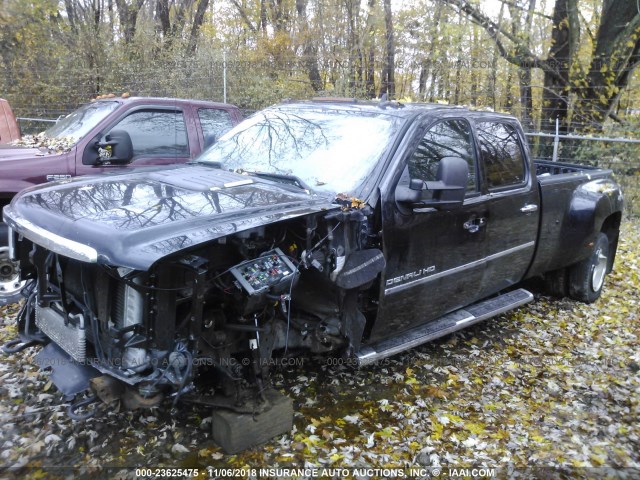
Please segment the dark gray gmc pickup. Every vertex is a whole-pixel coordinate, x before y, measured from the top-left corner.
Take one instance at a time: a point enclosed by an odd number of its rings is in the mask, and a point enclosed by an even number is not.
[[[318,353],[334,351],[363,366],[530,302],[534,296],[518,285],[525,279],[542,276],[553,293],[593,303],[599,296],[616,254],[623,197],[609,170],[532,160],[520,125],[514,117],[445,106],[325,102],[288,103],[261,111],[230,131],[191,164],[107,176],[67,180],[22,191],[3,212],[11,231],[11,251],[29,288],[27,300],[18,317],[20,337],[4,350],[15,351],[34,342],[49,343],[37,356],[43,364],[52,365],[58,381],[73,369],[78,382],[55,382],[66,394],[79,394],[88,388],[104,402],[120,401],[129,407],[155,406],[165,398],[214,406],[214,437],[228,451],[237,451],[291,428],[291,406],[269,388],[269,367],[274,357],[305,349]],[[81,398],[69,411],[77,417],[93,397]]]

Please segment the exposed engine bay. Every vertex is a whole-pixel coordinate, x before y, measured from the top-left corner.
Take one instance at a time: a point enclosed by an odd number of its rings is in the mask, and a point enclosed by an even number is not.
[[[92,383],[93,390],[104,400],[124,399],[127,407],[155,406],[166,397],[194,401],[250,414],[270,408],[263,393],[269,384],[269,370],[275,355],[290,355],[301,349],[317,352],[338,351],[347,355],[358,349],[366,326],[368,309],[374,308],[379,289],[379,275],[386,263],[369,220],[373,217],[370,207],[355,208],[348,202],[343,208],[274,223],[244,231],[162,258],[147,272],[72,259],[20,238],[15,244],[23,274],[34,279],[26,304],[20,315],[21,330],[36,335],[44,334],[79,364],[88,365],[109,378],[108,385]]]

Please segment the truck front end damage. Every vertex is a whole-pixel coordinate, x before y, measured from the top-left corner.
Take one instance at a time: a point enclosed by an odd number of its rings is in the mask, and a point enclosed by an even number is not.
[[[270,391],[269,369],[274,355],[285,355],[302,349],[314,352],[339,351],[349,353],[358,348],[366,323],[364,312],[373,304],[374,281],[385,264],[369,225],[370,209],[333,205],[329,208],[307,208],[302,216],[299,208],[276,216],[280,220],[231,234],[184,250],[179,248],[159,258],[146,270],[104,263],[104,257],[90,245],[82,244],[55,234],[46,235],[11,208],[5,210],[5,218],[12,227],[14,257],[20,262],[22,274],[32,282],[19,318],[22,337],[27,340],[39,339],[55,343],[39,354],[42,364],[67,371],[54,375],[64,393],[73,395],[89,387],[105,402],[120,400],[128,408],[153,407],[168,397],[173,403],[184,400],[254,415],[268,410],[282,401]],[[69,386],[70,368],[79,381]]]
[[[292,355],[303,350],[351,355],[358,351],[369,321],[375,318],[385,260],[381,248],[379,216],[365,200],[372,192],[404,122],[393,113],[376,108],[358,109],[310,104],[274,107],[258,113],[223,136],[193,164],[98,177],[67,180],[23,191],[4,210],[4,219],[11,228],[12,256],[19,263],[22,280],[30,281],[27,300],[19,316],[22,342],[51,342],[40,354],[40,364],[54,364],[52,377],[67,395],[76,395],[88,386],[105,402],[120,400],[129,408],[156,406],[165,400],[199,402],[237,416],[222,417],[220,431],[238,432],[226,426],[267,411],[279,426],[271,431],[274,436],[291,425],[292,407],[270,388],[269,370],[275,356]],[[242,435],[219,440],[227,450],[239,450],[267,438],[248,426]],[[370,131],[373,141],[362,144],[359,132]],[[80,408],[69,412],[78,418]]]

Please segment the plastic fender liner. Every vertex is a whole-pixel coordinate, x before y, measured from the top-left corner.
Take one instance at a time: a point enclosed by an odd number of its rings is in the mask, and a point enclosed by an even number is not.
[[[350,253],[347,257],[344,266],[334,282],[340,287],[346,289],[352,289],[363,285],[375,279],[378,274],[385,268],[386,262],[383,253],[378,249],[367,249]]]

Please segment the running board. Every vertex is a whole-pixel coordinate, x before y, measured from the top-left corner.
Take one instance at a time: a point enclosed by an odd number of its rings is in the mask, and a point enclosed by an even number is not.
[[[355,355],[359,365],[364,366],[444,336],[473,324],[516,308],[532,301],[534,296],[528,291],[523,289],[518,289],[477,303],[465,308],[453,312],[433,321],[372,345],[363,345]]]

